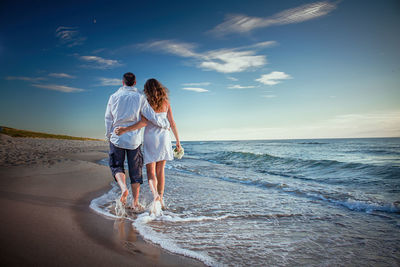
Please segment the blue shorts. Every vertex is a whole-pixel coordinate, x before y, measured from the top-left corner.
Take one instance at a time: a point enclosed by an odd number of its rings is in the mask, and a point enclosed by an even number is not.
[[[109,165],[113,176],[116,181],[115,175],[118,173],[125,173],[124,167],[125,157],[127,158],[128,167],[131,184],[138,183],[142,184],[143,182],[142,170],[143,164],[143,156],[141,150],[141,146],[133,150],[120,148],[116,146],[110,142],[109,161]]]

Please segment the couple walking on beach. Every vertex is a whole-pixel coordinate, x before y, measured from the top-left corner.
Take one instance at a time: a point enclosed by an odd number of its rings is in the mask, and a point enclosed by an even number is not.
[[[109,141],[110,148],[109,155],[109,164],[113,177],[118,184],[121,190],[121,194],[120,201],[125,207],[129,193],[126,182],[126,178],[124,166],[125,158],[127,159],[129,175],[132,190],[133,198],[130,208],[137,212],[141,212],[145,209],[139,202],[140,186],[143,182],[142,170],[143,164],[145,164],[148,178],[148,182],[154,198],[154,204],[158,201],[161,203],[161,207],[164,208],[164,202],[163,198],[165,181],[164,168],[167,160],[173,160],[173,154],[171,140],[169,132],[171,128],[176,140],[176,148],[178,152],[182,150],[179,139],[178,131],[174,121],[171,108],[168,97],[168,90],[160,82],[155,79],[151,79],[147,80],[144,86],[144,94],[141,94],[136,87],[136,76],[132,73],[128,72],[123,75],[123,86],[110,96],[107,106],[105,115],[106,137]],[[143,138],[143,143],[140,128],[145,127]],[[141,149],[142,143],[144,155],[143,157]]]

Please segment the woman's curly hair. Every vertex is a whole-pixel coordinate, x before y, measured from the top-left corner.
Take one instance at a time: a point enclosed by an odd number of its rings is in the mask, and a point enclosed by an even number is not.
[[[147,80],[144,86],[144,92],[151,107],[157,112],[158,112],[162,111],[164,106],[168,101],[168,89],[161,84],[160,82],[155,79],[151,79]]]

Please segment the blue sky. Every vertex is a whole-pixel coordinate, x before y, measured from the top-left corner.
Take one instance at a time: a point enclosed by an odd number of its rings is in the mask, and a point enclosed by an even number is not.
[[[0,8],[0,115],[0,125],[45,132],[104,138],[104,111],[109,96],[118,89],[123,73],[130,71],[136,74],[140,90],[148,78],[156,78],[169,88],[173,111],[182,140],[269,139],[400,136],[400,34],[400,3],[395,1],[230,1],[39,1],[2,1]]]

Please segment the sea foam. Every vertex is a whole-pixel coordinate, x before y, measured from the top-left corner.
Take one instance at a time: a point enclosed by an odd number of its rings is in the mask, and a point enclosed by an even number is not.
[[[145,213],[139,215],[133,223],[133,225],[142,236],[147,240],[151,241],[152,243],[160,245],[163,248],[173,253],[179,254],[200,260],[204,263],[209,266],[222,266],[213,259],[207,255],[202,253],[196,252],[186,249],[180,247],[173,241],[162,234],[155,231],[147,224],[155,220],[162,220],[174,221],[171,216],[155,216],[155,214],[149,214]]]
[[[166,236],[154,231],[148,224],[153,221],[184,222],[210,220],[219,220],[225,218],[225,216],[216,218],[212,218],[204,216],[196,217],[190,217],[182,218],[168,211],[168,215],[164,215],[159,201],[153,202],[148,206],[148,211],[139,215],[136,219],[127,216],[126,212],[122,212],[118,204],[119,188],[113,183],[111,183],[112,187],[109,191],[99,197],[92,200],[89,207],[96,212],[109,218],[115,219],[123,217],[128,220],[133,221],[132,224],[136,229],[144,238],[152,243],[159,245],[163,248],[173,253],[193,258],[201,261],[208,266],[223,266],[217,262],[206,254],[196,252],[186,249],[180,247],[174,242]],[[116,204],[113,210],[114,203]],[[111,211],[114,210],[116,214]]]

